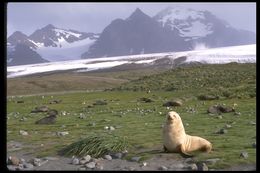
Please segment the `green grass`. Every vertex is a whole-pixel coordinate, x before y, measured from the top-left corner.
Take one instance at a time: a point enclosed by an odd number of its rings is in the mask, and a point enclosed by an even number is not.
[[[13,140],[25,143],[36,147],[35,151],[38,156],[45,156],[56,155],[61,150],[76,142],[83,140],[95,134],[107,135],[109,131],[104,129],[105,126],[113,126],[117,128],[111,132],[114,136],[126,137],[129,142],[129,156],[142,156],[142,159],[150,158],[157,153],[152,151],[162,151],[162,125],[165,121],[165,116],[170,110],[162,106],[166,101],[174,99],[183,99],[183,106],[171,109],[180,114],[187,134],[200,136],[210,141],[213,145],[213,150],[210,154],[202,153],[198,153],[195,158],[198,160],[204,160],[210,158],[220,158],[221,160],[214,165],[209,165],[210,168],[222,168],[245,163],[252,163],[256,164],[256,149],[252,147],[252,143],[256,141],[256,126],[248,124],[252,121],[256,122],[256,98],[253,96],[249,96],[249,92],[245,88],[252,89],[254,94],[255,82],[254,65],[246,64],[242,65],[238,64],[231,64],[224,66],[205,66],[191,69],[187,68],[186,71],[191,74],[197,74],[197,78],[188,78],[192,81],[186,81],[186,76],[172,81],[181,82],[181,79],[185,81],[185,85],[190,87],[169,91],[164,87],[151,90],[153,92],[124,90],[68,93],[42,96],[7,97],[7,132],[7,141]],[[215,74],[208,69],[214,69],[211,71],[225,71],[225,75],[221,79],[224,88],[233,94],[236,88],[239,92],[233,97],[222,96],[217,100],[210,100],[202,101],[197,99],[198,95],[210,93],[210,88],[214,89],[214,86],[210,84],[202,88],[198,87],[197,80],[204,80],[205,75],[211,75],[211,78],[216,78]],[[40,105],[46,105],[53,109],[57,109],[59,113],[56,123],[51,125],[35,125],[35,121],[45,116],[45,113],[30,114],[31,110]],[[234,109],[242,114],[238,117],[232,113],[228,113],[222,114],[222,119],[207,114],[208,107],[220,103],[229,106],[237,105]],[[225,126],[225,124],[231,124],[232,126],[226,134],[215,134],[216,131]],[[163,73],[164,74],[171,73],[164,80],[174,77],[176,73],[185,73],[184,68]],[[102,100],[106,101],[107,105],[96,105],[91,108],[87,108],[98,100]],[[61,137],[54,135],[58,131],[69,131],[68,135]],[[248,159],[239,158],[241,151],[247,151],[249,155]],[[28,132],[29,136],[23,136],[19,135],[19,130],[24,130]],[[63,100],[58,104],[48,104],[52,99]],[[121,87],[132,86],[137,86],[136,80]],[[142,98],[149,98],[154,101],[146,103],[140,100]],[[22,117],[26,117],[28,121],[19,121]],[[82,114],[86,115],[85,119],[78,118]],[[24,100],[24,103],[16,103],[17,100]],[[164,76],[156,75],[160,81]],[[67,115],[62,115],[60,111],[66,111]],[[239,80],[237,84],[232,84],[235,80]],[[172,153],[175,155],[181,158],[180,154]],[[241,74],[245,73],[244,77],[236,74]],[[153,80],[148,75],[147,80]],[[20,112],[15,117],[14,112]],[[188,111],[193,108],[195,112]],[[215,92],[220,92],[216,87]],[[150,82],[146,85],[152,86]],[[40,147],[41,143],[45,146]],[[198,71],[206,71],[203,73]],[[94,127],[91,123],[95,123]]]
[[[176,91],[183,90],[200,90],[204,93],[226,97],[256,97],[256,64],[246,64],[228,63],[230,64],[210,65],[201,65],[194,67],[180,67],[161,73],[142,77],[138,79],[125,83],[116,89],[121,90],[143,91],[152,90]]]
[[[101,157],[112,152],[122,152],[128,148],[128,142],[126,138],[124,137],[116,136],[112,134],[98,135],[100,134],[94,134],[86,138],[71,144],[60,151],[61,155],[70,156],[83,156],[90,155],[93,157]]]

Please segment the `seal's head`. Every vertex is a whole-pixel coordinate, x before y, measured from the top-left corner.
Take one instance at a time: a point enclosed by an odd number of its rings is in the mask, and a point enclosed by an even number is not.
[[[181,119],[178,113],[177,113],[173,111],[172,111],[168,113],[166,117],[166,121],[170,123],[173,123],[181,121]]]

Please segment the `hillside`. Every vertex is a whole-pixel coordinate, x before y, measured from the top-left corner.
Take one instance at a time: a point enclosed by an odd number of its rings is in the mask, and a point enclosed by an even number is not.
[[[233,63],[228,64],[208,65],[200,65],[194,66],[180,67],[158,74],[143,77],[139,79],[128,82],[116,89],[121,90],[129,90],[138,91],[159,90],[171,91],[184,90],[195,90],[215,95],[226,96],[230,96],[235,93],[237,93],[237,96],[244,93],[238,93],[242,91],[245,92],[247,96],[255,96],[256,92],[256,64],[254,63],[243,64]]]

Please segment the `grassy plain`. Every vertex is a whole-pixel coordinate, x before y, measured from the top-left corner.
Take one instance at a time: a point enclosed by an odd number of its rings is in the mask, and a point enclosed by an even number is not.
[[[255,64],[228,64],[226,65],[214,65],[180,68],[152,75],[145,73],[140,74],[138,80],[138,73],[118,72],[111,75],[117,79],[130,81],[115,84],[107,86],[117,88],[112,90],[88,92],[84,91],[68,93],[47,94],[31,96],[10,96],[14,94],[8,94],[7,103],[7,142],[12,140],[23,142],[31,145],[37,148],[37,155],[42,156],[48,156],[57,154],[59,150],[72,143],[93,134],[99,134],[112,133],[119,136],[126,137],[131,145],[129,149],[129,157],[138,155],[146,159],[162,151],[162,125],[165,121],[165,114],[171,110],[178,112],[182,118],[185,128],[187,134],[199,136],[206,138],[213,143],[213,151],[209,154],[200,153],[196,155],[196,160],[204,160],[210,158],[220,158],[221,160],[213,165],[209,165],[210,168],[222,168],[244,163],[256,163],[256,148],[252,148],[252,143],[256,141],[256,125],[251,124],[256,121],[256,77]],[[57,122],[52,125],[35,125],[35,121],[45,116],[45,113],[29,114],[36,106],[46,105],[51,108],[59,111]],[[208,107],[217,104],[224,104],[231,107],[235,105],[236,112],[240,112],[240,115],[234,115],[234,112],[222,114],[222,119],[215,115],[209,115],[207,112]],[[166,101],[179,98],[183,101],[183,106],[171,108],[164,107],[162,106]],[[198,100],[197,96],[204,94],[218,95],[220,99],[214,100]],[[8,79],[8,89],[9,93],[21,94],[28,94],[21,91],[19,86],[15,89],[9,85],[10,81]],[[224,134],[216,134],[215,132],[229,123],[232,127],[228,129],[228,133]],[[105,100],[108,105],[97,105],[90,107],[88,107],[98,100]],[[101,83],[97,86],[89,87],[89,89],[103,89],[107,87]],[[57,131],[67,131],[70,133],[65,136],[56,136]],[[22,78],[12,79],[12,83],[29,80],[28,76],[27,78]],[[143,97],[153,99],[153,102],[145,103],[139,99]],[[248,152],[249,157],[246,159],[240,157],[240,153],[244,151]],[[115,126],[115,131],[104,130],[104,126]],[[29,136],[23,136],[19,134],[19,130],[24,130],[28,132]],[[50,101],[55,99],[63,101],[58,104],[49,104]],[[94,73],[81,75],[87,80]],[[23,117],[27,117],[27,121],[19,121]],[[18,100],[23,100],[25,103],[17,103]],[[103,77],[110,73],[102,73]],[[178,154],[173,154],[180,158],[182,157]],[[71,85],[77,85],[77,83],[71,83]],[[45,91],[51,91],[50,88]],[[85,118],[79,118],[85,115]]]

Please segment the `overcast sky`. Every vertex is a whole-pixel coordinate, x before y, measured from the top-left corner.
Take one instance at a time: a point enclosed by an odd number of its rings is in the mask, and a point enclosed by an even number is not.
[[[152,17],[157,13],[167,7],[177,5],[200,10],[208,10],[220,18],[225,20],[233,26],[240,29],[244,29],[256,32],[256,3],[182,3],[138,3],[131,3],[7,3],[7,36],[18,30],[28,35],[32,34],[36,29],[40,29],[48,24],[52,24],[59,28],[68,29],[72,29],[85,32],[101,33],[103,29],[115,19],[120,18],[124,19],[130,16],[133,11],[138,7],[146,14]]]

